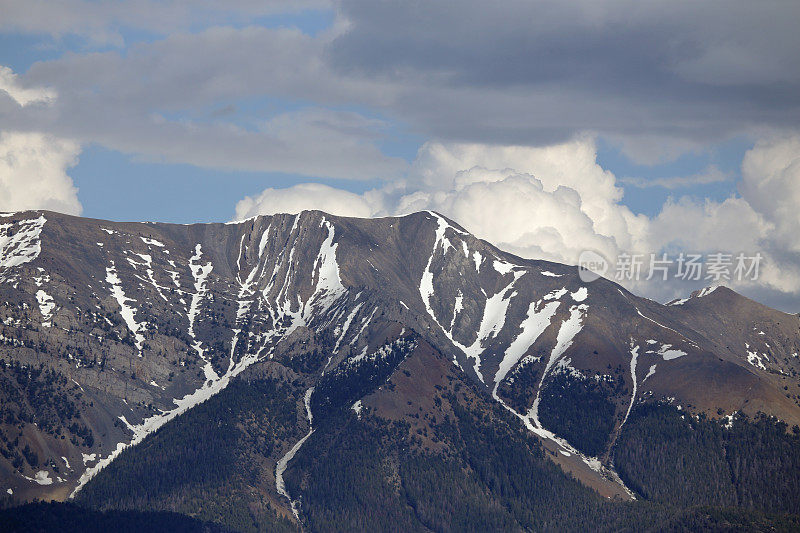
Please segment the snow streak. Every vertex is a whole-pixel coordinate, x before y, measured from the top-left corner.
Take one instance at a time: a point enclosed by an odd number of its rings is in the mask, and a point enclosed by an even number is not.
[[[115,262],[111,260],[111,266],[106,268],[107,275],[106,280],[111,286],[111,294],[118,303],[121,309],[120,312],[129,330],[135,335],[135,344],[140,358],[142,355],[142,348],[144,341],[144,337],[140,331],[144,329],[145,323],[140,324],[136,322],[135,317],[137,309],[128,303],[137,301],[126,296],[116,270]]]
[[[305,392],[304,403],[309,427],[309,431],[277,462],[275,474],[276,488],[277,492],[289,500],[293,514],[299,521],[299,512],[297,506],[297,501],[292,499],[286,488],[285,482],[283,475],[289,463],[295,456],[305,442],[313,434],[313,417],[310,405],[311,397],[315,387],[311,387]]]
[[[433,212],[429,212],[437,221],[434,246],[420,281],[420,294],[428,314],[452,343],[465,354],[466,358],[474,360],[473,369],[480,380],[484,382],[484,377],[481,371],[481,356],[485,348],[486,342],[497,335],[504,327],[507,313],[511,298],[517,294],[514,290],[514,285],[526,272],[521,268],[506,262],[497,260],[493,261],[493,266],[500,275],[513,274],[513,279],[505,287],[487,299],[484,308],[481,322],[476,339],[471,345],[467,346],[456,340],[454,334],[454,327],[457,314],[463,307],[463,296],[460,292],[456,297],[453,317],[449,329],[444,327],[437,318],[431,304],[431,300],[434,295],[432,263],[437,251],[442,247],[442,253],[446,254],[449,248],[455,248],[446,237],[446,230],[450,228],[459,233],[461,232],[447,223],[444,218]],[[476,269],[480,264],[480,255],[476,252],[475,259]],[[457,360],[454,355],[454,363],[460,367]]]
[[[202,342],[197,339],[195,331],[195,322],[199,312],[201,303],[207,292],[206,279],[213,269],[213,266],[211,262],[204,264],[199,263],[202,257],[202,248],[201,244],[197,244],[195,248],[195,252],[189,261],[189,266],[194,279],[194,288],[195,292],[192,295],[191,302],[187,310],[187,316],[189,324],[188,334],[194,342],[193,347],[197,352],[199,356],[205,363],[203,369],[206,380],[215,380],[219,378],[211,363],[205,356],[205,351],[202,346]]]
[[[630,368],[633,390],[631,400],[625,416],[620,428],[624,425],[628,418],[635,402],[638,388],[636,373],[636,367],[640,346],[636,345],[634,348],[634,343],[631,338],[630,353],[631,355]]]
[[[497,389],[508,373],[517,363],[550,324],[553,316],[560,305],[560,301],[552,301],[543,305],[544,300],[530,304],[526,317],[520,325],[521,331],[507,349],[495,375],[494,382],[493,396],[498,400]]]
[[[537,428],[543,429],[538,417],[538,409],[541,391],[545,380],[553,366],[572,344],[576,335],[581,331],[582,327],[583,321],[588,311],[588,306],[583,304],[570,307],[570,316],[562,323],[557,336],[557,342],[550,355],[542,374],[533,405],[529,412],[529,416],[533,421]]]

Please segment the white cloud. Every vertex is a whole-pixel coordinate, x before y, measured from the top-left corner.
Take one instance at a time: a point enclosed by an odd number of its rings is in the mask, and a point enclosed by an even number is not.
[[[707,201],[699,202],[689,198],[682,198],[676,201],[670,199],[663,206],[661,211],[652,221],[650,228],[650,239],[661,248],[681,249],[696,251],[712,251],[731,250],[756,252],[761,238],[772,228],[743,198],[731,197],[722,202]]]
[[[650,240],[655,248],[681,249],[706,253],[721,252],[753,254],[760,253],[764,256],[763,267],[758,281],[739,284],[740,288],[765,289],[787,294],[800,295],[800,243],[797,238],[800,233],[800,218],[796,212],[800,203],[800,139],[797,135],[760,141],[746,153],[742,165],[742,180],[738,187],[740,195],[729,198],[722,202],[707,201],[699,202],[686,198],[667,202],[651,223]]]
[[[508,177],[516,175],[531,175],[541,183],[542,191],[552,196],[560,187],[571,189],[575,194],[567,196],[560,192],[562,199],[577,198],[580,204],[579,208],[572,208],[584,214],[591,222],[589,230],[600,237],[613,239],[619,247],[630,248],[638,245],[644,219],[636,216],[620,203],[624,191],[616,185],[615,176],[597,163],[595,142],[591,138],[583,137],[572,141],[547,147],[499,146],[477,144],[427,143],[421,148],[411,174],[422,182],[427,189],[457,195],[465,194],[470,185],[478,183],[501,183],[492,188],[496,190],[515,186],[513,180],[506,183]],[[530,222],[516,221],[518,227],[539,227],[535,204],[525,204]]]
[[[72,214],[81,214],[82,207],[77,197],[77,191],[66,171],[77,163],[80,147],[74,142],[37,133],[3,132],[0,136],[0,210],[13,211],[33,209],[47,209]]]
[[[49,103],[56,99],[56,94],[54,90],[48,88],[38,87],[25,87],[21,85],[16,74],[9,68],[4,66],[0,66],[0,91],[4,92],[9,96],[19,105],[23,107],[35,103]]]
[[[374,214],[374,210],[363,196],[317,183],[306,183],[283,189],[268,188],[254,198],[248,196],[237,203],[235,211],[235,220],[240,220],[259,215],[272,215],[278,213],[298,213],[304,210],[320,210],[334,215],[356,217],[369,217]]]
[[[800,253],[800,216],[797,212],[800,208],[800,135],[761,141],[745,155],[742,167],[743,180],[740,189],[741,194],[756,211],[773,224],[775,229],[773,239],[787,250]]]
[[[583,209],[581,195],[574,189],[562,185],[552,191],[545,190],[541,181],[529,174],[511,174],[501,180],[477,181],[444,195],[429,196],[428,207],[447,215],[478,236],[496,244],[500,247],[523,256],[575,264],[581,251],[587,249],[599,250],[608,255],[616,254],[617,248],[614,237],[598,232],[596,222]]]

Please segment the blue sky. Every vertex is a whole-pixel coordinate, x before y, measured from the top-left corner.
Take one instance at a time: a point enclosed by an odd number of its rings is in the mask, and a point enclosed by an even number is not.
[[[764,250],[771,260],[768,278],[741,290],[775,300],[800,293],[800,251],[790,237],[800,224],[790,204],[799,199],[797,167],[800,114],[800,40],[794,27],[799,7],[783,2],[763,2],[755,15],[749,1],[734,0],[728,4],[654,2],[632,11],[621,1],[459,3],[339,0],[210,3],[140,0],[113,2],[78,0],[37,3],[11,0],[0,23],[0,193],[0,209],[49,208],[96,218],[177,222],[222,221],[292,209],[316,208],[354,216],[378,216],[434,208],[458,220],[469,230],[521,255],[571,262],[582,247],[613,255],[625,250]],[[688,290],[684,285],[652,292],[661,298]]]

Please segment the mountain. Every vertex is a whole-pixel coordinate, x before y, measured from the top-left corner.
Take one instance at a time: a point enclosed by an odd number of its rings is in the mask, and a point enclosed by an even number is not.
[[[472,236],[453,221],[430,211],[397,218],[353,219],[308,210],[297,215],[262,216],[233,224],[114,223],[47,212],[0,213],[0,486],[6,506],[37,499],[70,499],[97,511],[175,512],[231,529],[384,529],[389,522],[410,530],[579,528],[583,519],[612,528],[633,526],[644,515],[676,529],[699,524],[795,524],[783,515],[800,509],[800,430],[791,431],[800,421],[800,317],[772,310],[721,286],[666,305],[635,296],[606,278],[582,283],[576,267],[518,258]]]

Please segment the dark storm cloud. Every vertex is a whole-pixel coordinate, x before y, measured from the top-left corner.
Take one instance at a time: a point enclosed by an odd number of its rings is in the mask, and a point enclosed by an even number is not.
[[[327,50],[332,63],[342,74],[378,77],[404,84],[460,93],[456,98],[415,98],[418,108],[405,111],[431,117],[429,126],[446,132],[452,119],[452,130],[482,126],[503,142],[536,140],[536,133],[558,136],[580,128],[630,135],[636,131],[699,139],[728,134],[752,127],[793,127],[798,125],[800,100],[800,33],[795,26],[800,17],[800,2],[720,2],[418,2],[345,0],[340,9],[351,25]],[[478,119],[474,124],[457,116],[465,113]],[[526,119],[537,124],[525,127],[514,122]],[[521,106],[509,109],[502,99]],[[483,107],[495,114],[491,120]]]

